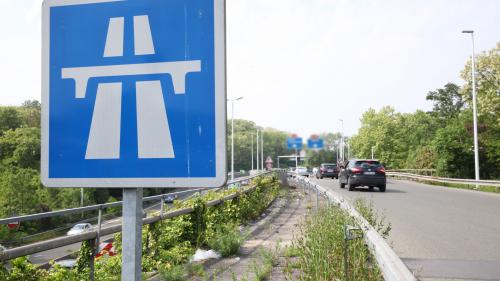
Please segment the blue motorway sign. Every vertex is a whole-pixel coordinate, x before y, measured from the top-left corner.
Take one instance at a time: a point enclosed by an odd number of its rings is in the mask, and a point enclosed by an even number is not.
[[[302,149],[303,145],[303,141],[301,137],[291,137],[287,139],[287,148],[290,149]]]
[[[226,118],[225,69],[225,21],[224,0],[176,0],[172,1],[156,0],[69,0],[65,1],[45,0],[43,5],[42,144],[42,181],[48,187],[198,187],[223,185],[226,179]]]
[[[316,139],[308,139],[307,146],[308,144],[308,148],[313,149],[321,149],[325,146],[324,145],[323,139],[319,138],[314,138]]]

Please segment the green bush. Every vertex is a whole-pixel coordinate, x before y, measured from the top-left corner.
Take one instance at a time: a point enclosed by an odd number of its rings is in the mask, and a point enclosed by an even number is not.
[[[164,281],[182,281],[186,280],[186,275],[187,275],[186,271],[185,266],[181,265],[176,265],[178,266],[168,267],[164,267],[160,268],[160,275]]]
[[[252,184],[257,186],[254,190],[214,207],[207,208],[206,203],[212,200],[218,199],[239,191],[233,190],[227,190],[219,192],[212,192],[184,201],[175,203],[175,208],[182,208],[189,207],[195,209],[192,213],[157,222],[143,227],[143,257],[142,264],[144,272],[160,271],[162,277],[166,280],[184,280],[187,270],[184,265],[195,251],[197,247],[209,246],[219,251],[225,256],[236,254],[243,240],[238,230],[238,225],[258,217],[276,197],[279,193],[279,184],[277,178],[272,176],[254,179]],[[45,270],[39,270],[24,258],[17,259],[12,261],[13,266],[10,272],[0,270],[0,280],[15,281],[78,281],[89,279],[89,266],[91,250],[87,241],[79,252],[78,265],[75,269],[65,269],[57,266],[49,271]],[[111,257],[103,257],[95,262],[95,281],[119,281],[121,276],[121,254]],[[121,252],[121,232],[115,235],[114,245],[117,252]]]
[[[218,226],[213,237],[207,241],[208,246],[213,249],[220,253],[223,257],[227,257],[233,255],[237,253],[243,241],[243,237],[240,233],[238,225],[234,224],[223,224]]]

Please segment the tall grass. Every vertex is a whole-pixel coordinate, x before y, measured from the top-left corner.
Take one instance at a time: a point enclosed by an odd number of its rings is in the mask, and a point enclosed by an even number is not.
[[[381,273],[368,249],[365,245],[363,239],[356,239],[348,241],[347,247],[348,253],[347,261],[348,275],[348,279],[345,278],[344,265],[344,225],[350,225],[355,226],[356,222],[347,213],[336,206],[324,206],[315,213],[308,217],[305,222],[301,227],[299,235],[292,244],[294,257],[292,261],[292,267],[298,270],[300,280],[320,281],[323,280],[353,280],[360,281],[383,280]],[[375,213],[367,206],[363,205],[365,209],[364,213],[373,217],[367,221],[380,221],[374,217]],[[358,207],[364,203],[359,202]],[[386,229],[388,234],[389,229]]]

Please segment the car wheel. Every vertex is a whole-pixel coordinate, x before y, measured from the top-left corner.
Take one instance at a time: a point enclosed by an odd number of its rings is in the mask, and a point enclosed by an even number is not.
[[[385,192],[386,190],[386,185],[385,184],[380,186],[379,187],[379,191],[381,192]]]
[[[345,188],[345,183],[341,183],[343,182],[340,180],[339,181],[339,187],[341,188]]]
[[[322,175],[321,177],[320,175],[319,179],[323,179]]]
[[[351,181],[349,177],[348,179],[347,186],[348,186],[348,190],[350,191],[354,191],[355,186],[352,184],[351,185]]]
[[[369,191],[373,191],[374,190],[374,186],[369,186]]]

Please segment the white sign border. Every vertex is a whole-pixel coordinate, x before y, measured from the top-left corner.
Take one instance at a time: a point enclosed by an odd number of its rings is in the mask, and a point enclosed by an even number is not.
[[[226,143],[226,128],[227,110],[226,103],[227,99],[226,90],[226,0],[214,0],[214,46],[215,80],[215,141],[216,173],[215,177],[201,178],[49,178],[48,174],[49,168],[49,130],[50,102],[49,98],[50,80],[50,8],[60,6],[122,1],[124,0],[45,0],[42,4],[42,95],[41,172],[41,182],[47,187],[68,187],[111,188],[164,187],[180,188],[185,187],[221,187],[227,182]]]

